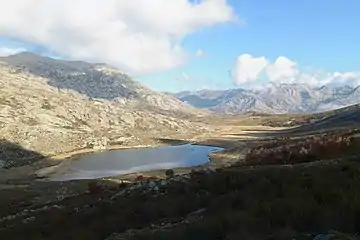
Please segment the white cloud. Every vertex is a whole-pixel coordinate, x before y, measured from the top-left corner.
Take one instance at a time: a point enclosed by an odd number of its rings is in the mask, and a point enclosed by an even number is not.
[[[12,55],[17,53],[26,51],[26,49],[24,48],[14,48],[4,47],[0,47],[0,56],[7,56]]]
[[[190,34],[206,27],[210,27],[218,23],[225,23],[236,19],[233,9],[225,0],[203,0],[192,3],[187,0],[105,0],[101,1],[95,0],[14,0],[5,2],[0,15],[0,35],[6,37],[29,43],[45,46],[50,50],[68,58],[100,62],[104,62],[118,67],[124,71],[137,74],[143,74],[170,69],[184,63],[188,57],[181,45],[181,40]]]
[[[266,78],[269,82],[288,83],[305,83],[314,86],[320,86],[328,84],[339,85],[350,85],[355,86],[360,85],[360,72],[330,72],[326,73],[316,70],[309,72],[303,72],[297,63],[283,56],[279,56],[273,63],[268,60],[264,57],[254,57],[248,54],[244,54],[239,56],[236,62],[232,77],[234,78],[235,83],[253,85],[259,84],[258,80],[263,72]]]
[[[283,56],[281,56],[277,58],[273,64],[269,64],[266,68],[266,72],[268,79],[272,82],[284,81],[288,82],[292,82],[296,81],[296,77],[298,76],[299,72],[298,68],[296,63]]]
[[[200,58],[204,56],[205,54],[205,53],[202,49],[198,49],[195,54],[196,56],[196,57]]]
[[[344,73],[339,72],[336,72],[332,73],[328,73],[326,77],[323,80],[324,83],[329,84],[338,85],[342,85],[346,84],[349,85],[356,86],[360,85],[360,72],[342,72]]]
[[[263,57],[254,57],[248,54],[244,54],[240,56],[239,56],[236,61],[234,70],[232,72],[232,76],[237,84],[243,84],[256,81],[258,78],[260,74],[268,64],[267,60]]]

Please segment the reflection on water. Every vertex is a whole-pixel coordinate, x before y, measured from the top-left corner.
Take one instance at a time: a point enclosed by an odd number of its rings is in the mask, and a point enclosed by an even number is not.
[[[208,155],[212,152],[223,150],[221,149],[223,148],[185,144],[187,145],[169,146],[153,148],[128,149],[120,150],[115,150],[92,154],[84,156],[73,162],[65,169],[61,169],[58,173],[51,176],[50,179],[54,181],[62,181],[76,179],[92,179],[144,171],[182,167],[188,167],[201,165],[207,163],[209,159]]]

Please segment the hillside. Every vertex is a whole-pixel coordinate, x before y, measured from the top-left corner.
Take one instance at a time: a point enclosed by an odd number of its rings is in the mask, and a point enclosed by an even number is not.
[[[29,73],[35,76],[46,78],[46,84],[59,90],[68,91],[73,91],[82,94],[90,99],[113,101],[129,107],[147,107],[145,106],[154,107],[165,110],[200,113],[201,112],[171,96],[161,93],[153,91],[146,87],[135,81],[129,76],[112,67],[105,64],[94,64],[78,61],[70,61],[58,60],[47,57],[40,56],[29,52],[25,52],[6,57],[0,58],[0,61],[6,63],[13,68],[15,72],[22,73]]]
[[[360,102],[360,91],[358,87],[343,86],[339,87],[327,85],[319,88],[311,87],[305,84],[288,84],[284,83],[278,84],[272,83],[265,86],[261,89],[232,89],[219,91],[207,90],[203,90],[196,92],[181,92],[174,95],[184,102],[200,108],[209,109],[217,113],[242,114],[250,111],[273,114],[284,114],[307,113],[322,112],[355,104]]]
[[[294,239],[298,240],[339,239],[355,240],[359,238],[358,230],[360,226],[360,207],[358,203],[360,178],[359,148],[360,140],[355,136],[358,131],[345,131],[333,134],[294,138],[273,136],[267,139],[239,135],[255,127],[245,128],[223,120],[222,125],[216,133],[199,143],[221,146],[227,149],[223,152],[212,156],[212,162],[225,162],[230,159],[234,159],[232,166],[214,169],[204,166],[199,169],[173,169],[175,175],[170,175],[164,170],[135,174],[131,181],[123,181],[121,177],[82,181],[55,182],[26,180],[18,181],[0,180],[0,234],[6,239],[22,239],[26,235],[27,239],[84,239],[95,240],[106,239],[110,240],[169,239],[227,239],[231,240],[244,239]]]
[[[25,53],[1,59],[0,70],[0,135],[2,139],[16,143],[27,149],[36,151],[45,155],[50,155],[88,147],[104,148],[108,145],[117,143],[123,145],[146,144],[157,138],[193,133],[204,129],[204,125],[197,123],[191,123],[188,119],[202,113],[182,103],[175,98],[154,92],[134,81],[128,76],[106,67],[99,69],[99,65],[82,62],[70,62],[41,57],[30,53]],[[23,163],[17,162],[7,163],[18,165],[25,164],[25,159]],[[6,153],[2,153],[1,160],[7,159]]]
[[[331,111],[315,114],[308,116],[311,118],[318,120],[301,126],[291,130],[297,132],[326,130],[342,128],[343,127],[347,128],[352,127],[360,127],[360,104],[356,104],[351,106]]]

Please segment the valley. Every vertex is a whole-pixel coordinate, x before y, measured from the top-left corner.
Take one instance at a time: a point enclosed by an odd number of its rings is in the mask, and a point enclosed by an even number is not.
[[[295,114],[295,107],[273,112],[243,107],[240,114],[213,111],[207,102],[206,109],[196,108],[185,103],[171,95],[156,92],[134,81],[129,76],[104,64],[56,60],[27,52],[0,59],[0,164],[0,235],[6,239],[81,239],[199,239],[199,235],[206,239],[318,239],[322,236],[335,237],[322,239],[356,239],[360,225],[359,185],[360,163],[359,141],[360,107],[356,105],[333,111],[306,114],[301,111],[312,112],[304,108]],[[48,181],[51,175],[78,161],[81,157],[127,149],[139,151],[168,146],[183,145],[219,147],[223,149],[209,154],[209,161],[202,159],[208,152],[201,155],[189,155],[195,163],[187,165],[171,165],[121,174],[114,174],[97,178],[66,181]],[[146,164],[163,160],[161,154],[146,152],[142,158],[148,158]],[[168,153],[179,156],[184,152]],[[247,98],[240,97],[241,101],[248,102]],[[100,167],[104,167],[102,163],[94,161]],[[126,161],[131,161],[134,156],[130,156]]]
[[[285,129],[254,125],[243,126],[244,117],[239,117],[219,123],[213,120],[212,126],[217,134],[204,133],[192,136],[193,142],[198,144],[225,147],[224,151],[212,154],[210,163],[198,167],[173,169],[175,175],[169,175],[165,169],[94,180],[83,180],[63,182],[51,182],[31,177],[2,179],[1,186],[2,197],[0,203],[0,233],[8,239],[20,239],[24,232],[29,239],[159,239],[163,238],[188,239],[200,235],[212,239],[226,236],[231,239],[258,237],[262,239],[312,239],[321,234],[332,234],[345,239],[356,239],[357,222],[352,222],[359,210],[357,205],[359,164],[357,160],[359,143],[357,130],[329,131],[326,136],[322,134],[313,134],[300,136],[290,134],[278,135]],[[17,168],[6,170],[15,174],[21,170]],[[240,221],[243,228],[239,228]]]

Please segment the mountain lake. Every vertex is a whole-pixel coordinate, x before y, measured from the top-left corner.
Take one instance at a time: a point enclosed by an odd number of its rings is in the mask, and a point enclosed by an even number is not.
[[[65,181],[79,179],[94,179],[114,176],[146,171],[177,168],[182,167],[193,167],[202,165],[207,163],[210,161],[209,154],[215,152],[223,150],[223,148],[217,147],[197,145],[185,144],[184,145],[168,146],[149,148],[139,148],[133,149],[111,150],[85,155],[58,169],[56,173],[49,175],[49,180],[54,181]]]

